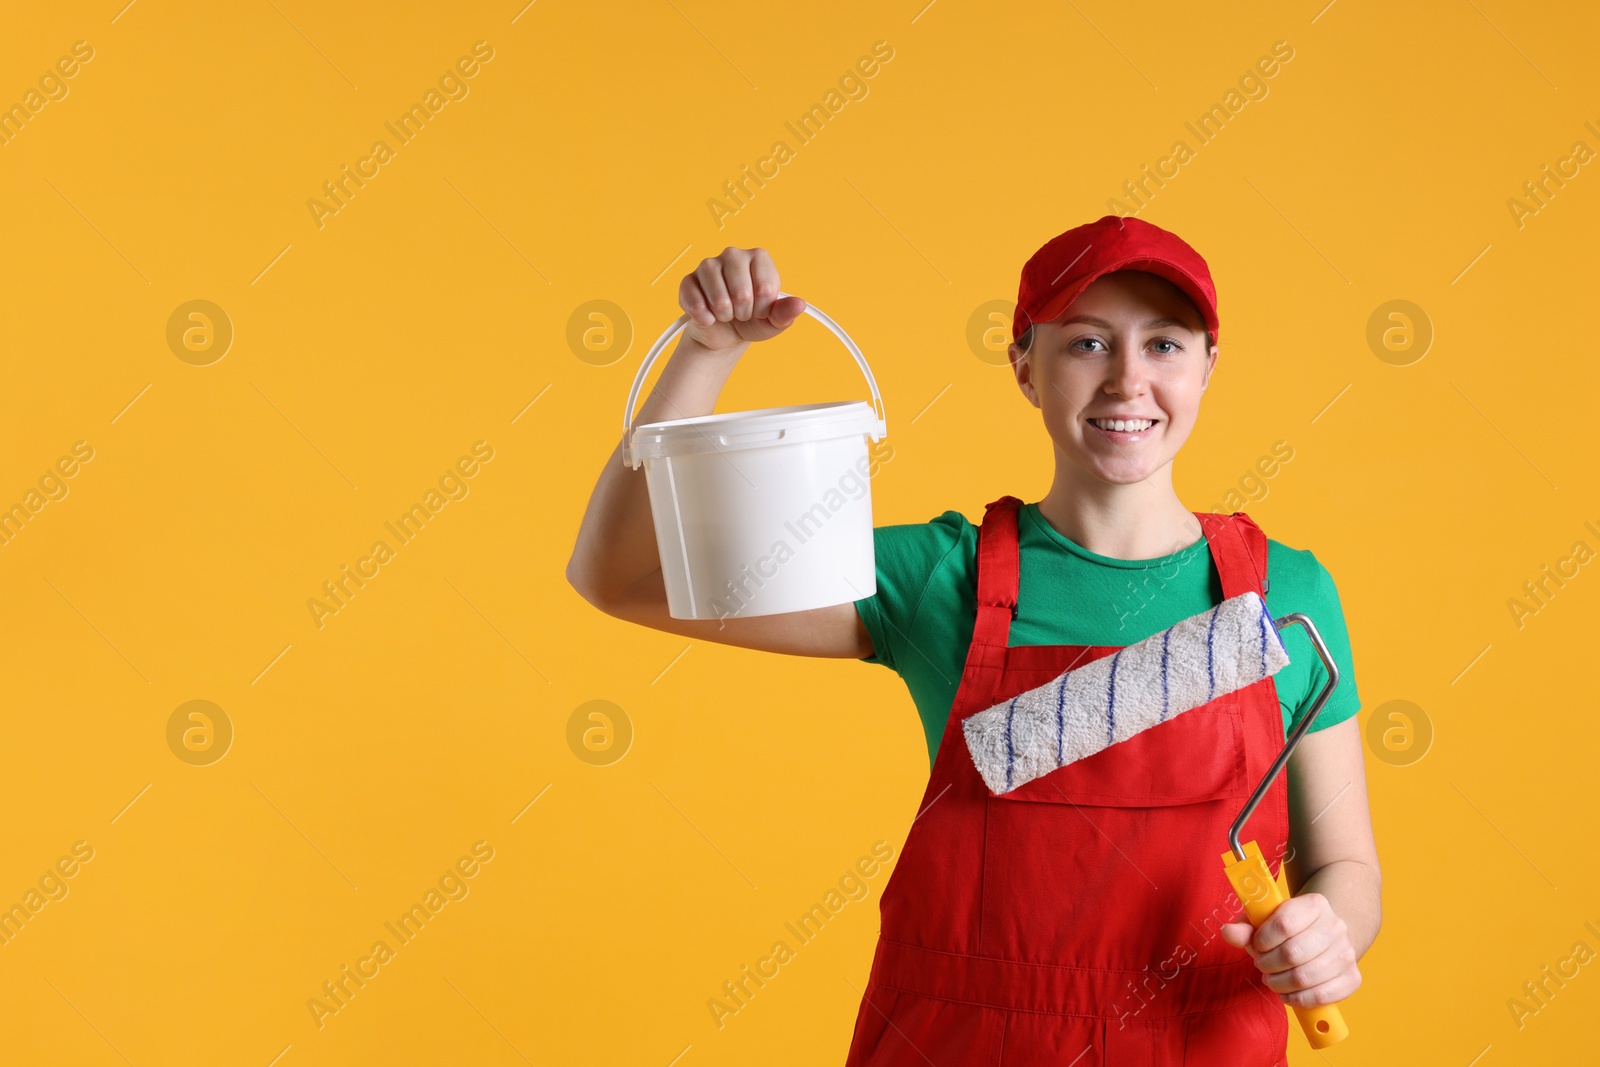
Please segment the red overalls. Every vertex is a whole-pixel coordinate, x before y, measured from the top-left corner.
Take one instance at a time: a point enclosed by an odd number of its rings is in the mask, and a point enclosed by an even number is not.
[[[921,805],[880,902],[881,934],[854,1030],[846,1067],[1035,1067],[1275,1067],[1286,1061],[1287,1011],[1246,952],[1223,941],[1217,928],[1242,912],[1221,866],[1229,826],[1286,741],[1274,681],[1270,676],[999,796],[989,792],[973,764],[959,725],[963,719],[1117,649],[1113,646],[1007,646],[1020,580],[1015,496],[990,502],[977,539],[977,619],[965,667]],[[1229,515],[1198,513],[1225,598],[1262,590],[1267,551],[1265,534],[1243,512]],[[1275,875],[1287,845],[1287,783],[1281,773],[1242,831],[1241,841],[1256,840]]]

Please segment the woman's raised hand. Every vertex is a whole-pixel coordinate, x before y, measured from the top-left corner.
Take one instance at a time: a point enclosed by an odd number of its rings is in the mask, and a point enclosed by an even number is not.
[[[691,316],[682,336],[709,351],[728,350],[777,336],[803,314],[807,302],[795,295],[779,299],[779,275],[770,254],[763,248],[742,249],[729,246],[719,256],[703,259],[694,271],[684,276],[679,286],[679,304]]]

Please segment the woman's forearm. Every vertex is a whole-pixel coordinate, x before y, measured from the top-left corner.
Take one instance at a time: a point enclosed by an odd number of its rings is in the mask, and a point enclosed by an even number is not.
[[[600,604],[658,570],[660,566],[644,470],[631,468],[622,463],[622,443],[620,439],[602,468],[582,520],[566,573],[569,582],[590,602]],[[681,339],[634,420],[634,425],[710,414],[730,373],[748,344],[710,351],[688,337]]]
[[[1330,863],[1314,872],[1295,892],[1296,896],[1314,892],[1325,897],[1334,913],[1346,922],[1349,940],[1358,958],[1364,955],[1375,940],[1381,924],[1381,874],[1372,865],[1353,860],[1339,860]]]

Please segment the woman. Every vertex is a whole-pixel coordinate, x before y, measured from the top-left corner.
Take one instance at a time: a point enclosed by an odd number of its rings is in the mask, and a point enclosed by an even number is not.
[[[1005,495],[989,504],[980,527],[953,510],[929,522],[876,529],[877,592],[852,604],[766,617],[676,621],[668,615],[644,479],[613,454],[594,491],[566,574],[584,598],[609,614],[675,633],[770,651],[859,658],[898,670],[919,707],[930,749],[931,778],[881,903],[882,930],[849,1052],[848,1067],[912,1064],[1173,1064],[1261,1067],[1285,1062],[1287,1005],[1319,1005],[1347,998],[1361,982],[1356,963],[1378,933],[1380,876],[1368,811],[1348,640],[1333,581],[1311,553],[1269,541],[1246,514],[1191,513],[1173,492],[1171,463],[1192,429],[1218,357],[1215,294],[1205,261],[1178,237],[1141,220],[1107,216],[1050,240],[1024,266],[1009,358],[1019,389],[1041,415],[1054,447],[1055,481],[1036,504]],[[1262,593],[1274,618],[1298,610],[1312,617],[1340,668],[1341,681],[1245,828],[1295,894],[1258,930],[1246,923],[1220,869],[1227,828],[1327,679],[1301,627],[1281,633],[1292,662],[1279,673],[998,797],[984,787],[958,734],[961,719],[1248,590]],[[680,304],[692,319],[637,422],[705,415],[748,342],[776,337],[802,314],[804,300],[778,294],[778,272],[764,249],[727,249],[681,280]]]

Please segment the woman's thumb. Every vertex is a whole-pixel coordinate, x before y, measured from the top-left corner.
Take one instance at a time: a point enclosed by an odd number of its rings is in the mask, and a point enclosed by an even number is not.
[[[1225,941],[1231,945],[1248,950],[1255,929],[1251,924],[1242,922],[1224,923],[1218,928],[1219,932]]]
[[[807,305],[804,299],[790,295],[774,301],[769,310],[767,318],[770,324],[779,329],[786,328],[802,315]]]

